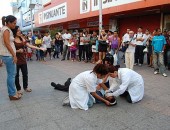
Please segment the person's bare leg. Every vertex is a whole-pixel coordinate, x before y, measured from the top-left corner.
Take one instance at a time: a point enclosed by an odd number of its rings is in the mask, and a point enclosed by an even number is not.
[[[103,59],[104,59],[106,55],[106,52],[103,52],[102,60]]]

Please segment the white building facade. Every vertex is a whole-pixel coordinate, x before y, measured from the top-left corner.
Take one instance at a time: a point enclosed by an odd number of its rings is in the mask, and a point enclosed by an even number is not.
[[[21,31],[26,32],[31,32],[31,30],[39,30],[39,28],[35,28],[34,21],[34,15],[38,10],[42,9],[43,5],[42,7],[42,2],[43,0],[17,0],[17,2],[12,2],[11,4],[13,8],[13,14],[17,19],[17,25],[20,26]],[[32,14],[31,12],[32,10]],[[46,1],[48,0],[45,0]]]

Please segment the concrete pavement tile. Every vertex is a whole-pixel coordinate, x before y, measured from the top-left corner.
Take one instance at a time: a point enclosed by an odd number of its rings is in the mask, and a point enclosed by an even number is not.
[[[140,115],[140,114],[132,113],[127,110],[125,110],[121,108],[119,108],[119,112],[116,112],[116,113],[112,115],[109,113],[108,112],[107,118],[112,119],[113,118],[118,121],[127,126],[128,127],[132,126],[133,125],[134,125],[139,122],[145,118],[146,118],[146,115],[144,111],[144,113]],[[140,113],[140,111],[138,112]]]
[[[64,107],[60,104],[62,103],[57,103],[55,108],[45,110],[47,111],[45,112],[49,114],[47,115],[49,115],[51,120],[59,120],[65,118],[70,117],[76,114],[73,109],[72,109],[68,106],[64,106]]]
[[[33,96],[32,98],[30,94],[28,97],[24,94],[21,99],[16,102],[15,101],[15,105],[18,107],[16,108],[30,106],[36,104],[37,104],[36,100],[33,99]]]
[[[9,121],[3,122],[0,123],[0,130],[27,130],[25,125],[22,119],[23,118],[16,118],[14,119]]]
[[[104,105],[106,104],[95,104],[94,106],[87,111],[82,110],[78,109],[75,110],[76,114],[84,120],[88,122],[91,122],[96,120],[97,119],[101,119],[106,118],[108,113],[111,113],[109,114],[114,115],[114,113],[119,111],[119,108],[116,106],[112,107],[108,107]]]
[[[134,125],[130,127],[129,128],[133,130],[165,130],[160,127],[155,123],[153,124],[146,119],[145,119],[143,120],[142,121],[137,123]]]
[[[32,127],[27,130],[63,130],[54,122],[45,122],[45,123],[38,126]]]
[[[92,126],[90,125],[85,125],[80,128],[78,129],[81,130],[99,130],[101,129],[96,129]]]
[[[0,122],[4,122],[15,119],[22,117],[21,116],[18,110],[19,109],[9,109],[11,110],[4,111],[0,113]]]
[[[76,115],[72,115],[74,116],[68,116],[68,117],[57,120],[56,119],[56,123],[60,126],[61,129],[66,130],[78,130],[82,128],[82,127],[86,127],[88,124],[88,123],[84,121],[84,120],[80,118]]]
[[[146,101],[142,103],[142,107],[143,106],[151,111],[160,112],[164,110],[164,108],[168,107],[165,103],[161,102],[157,99],[157,100]]]
[[[96,119],[96,121],[90,122],[89,122],[91,126],[95,129],[104,130],[109,130],[113,129],[118,130],[123,130],[127,128],[128,128],[125,124],[121,123],[121,122],[114,119],[114,115],[113,118],[108,118]]]
[[[162,102],[163,102],[168,106],[170,107],[170,90],[168,93],[164,93],[164,95],[162,95],[159,97],[159,101]]]
[[[157,113],[155,112],[150,110],[140,105],[140,104],[142,101],[141,102],[134,104],[125,103],[121,105],[121,110],[122,108],[125,112],[130,113],[134,115],[136,115],[134,116],[138,119],[143,119],[149,116],[150,115]]]
[[[156,113],[153,115],[149,116],[146,120],[152,123],[153,124],[155,124],[159,126],[160,127],[162,127],[160,128],[166,130],[164,129],[169,130],[170,130],[170,116],[168,115],[163,115],[160,113]]]
[[[50,116],[45,112],[38,112],[31,115],[28,115],[23,117],[23,121],[27,128],[38,126],[43,124],[49,121],[50,121]]]
[[[2,103],[1,101],[0,108],[0,113],[4,111],[7,111],[13,109],[13,110],[16,109],[17,109],[17,108],[14,102],[13,102],[6,100]],[[1,100],[1,99],[0,98],[0,100]]]
[[[34,104],[33,106],[33,104],[29,106],[18,107],[18,109],[22,117],[30,116],[34,116],[34,114],[40,114],[44,112],[44,108],[43,108],[38,104]]]

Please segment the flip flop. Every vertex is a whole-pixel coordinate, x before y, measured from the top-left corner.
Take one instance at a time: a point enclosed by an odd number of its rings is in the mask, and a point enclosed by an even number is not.
[[[26,92],[32,92],[32,90],[33,89],[28,88],[24,89]]]

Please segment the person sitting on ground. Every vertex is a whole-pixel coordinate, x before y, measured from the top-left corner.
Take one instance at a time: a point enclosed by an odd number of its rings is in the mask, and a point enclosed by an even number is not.
[[[94,68],[93,70],[86,71],[79,74],[73,79],[69,87],[69,101],[67,96],[63,102],[63,105],[67,105],[70,104],[73,109],[79,108],[83,110],[88,110],[88,108],[92,107],[94,102],[95,102],[95,99],[99,99],[98,100],[103,102],[108,106],[115,105],[116,103],[116,101],[113,96],[105,98],[100,96],[96,93],[96,89],[99,84],[99,83],[108,73],[108,68],[106,65],[102,64],[97,64]]]
[[[142,99],[144,95],[144,82],[142,76],[140,75],[136,72],[130,69],[126,68],[121,68],[117,69],[116,67],[112,66],[110,66],[109,69],[109,76],[113,78],[117,78],[119,79],[121,84],[115,89],[115,87],[110,87],[110,89],[109,89],[103,84],[99,85],[105,90],[106,94],[105,96],[108,97],[112,96],[116,97],[120,96],[125,97],[128,102],[131,103],[135,103],[141,100],[143,100]]]

